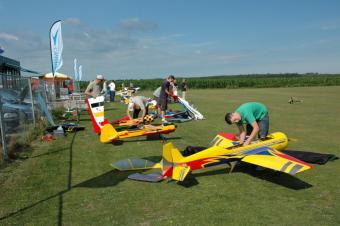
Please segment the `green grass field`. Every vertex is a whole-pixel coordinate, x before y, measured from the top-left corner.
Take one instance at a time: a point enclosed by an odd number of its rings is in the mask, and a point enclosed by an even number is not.
[[[0,225],[192,225],[340,225],[340,160],[317,166],[294,177],[276,173],[270,170],[254,171],[252,167],[236,168],[232,174],[228,174],[225,168],[195,173],[189,176],[187,181],[181,185],[174,182],[149,183],[133,181],[126,179],[130,173],[113,171],[110,166],[111,162],[130,157],[147,158],[156,161],[160,159],[162,145],[160,141],[146,141],[144,137],[128,140],[119,146],[100,143],[98,137],[92,131],[88,115],[83,113],[81,124],[86,126],[86,130],[49,143],[34,142],[33,151],[22,153],[28,158],[19,160],[0,170]],[[340,155],[340,87],[291,88],[243,89],[189,90],[188,99],[205,115],[206,120],[179,124],[177,131],[167,136],[179,149],[183,149],[188,145],[207,146],[218,131],[237,131],[235,126],[227,126],[223,119],[226,111],[232,111],[241,103],[251,101],[261,101],[269,107],[271,132],[280,131],[299,141],[289,143],[289,149],[311,151]],[[123,115],[125,106],[117,102],[106,106],[108,119],[113,119]],[[288,104],[288,99],[292,96],[302,99],[302,103]]]

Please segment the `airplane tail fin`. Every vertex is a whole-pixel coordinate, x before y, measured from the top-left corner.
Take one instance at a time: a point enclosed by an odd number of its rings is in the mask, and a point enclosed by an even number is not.
[[[190,171],[190,167],[184,164],[180,163],[183,158],[182,154],[179,151],[172,143],[168,143],[163,146],[163,150],[162,169],[162,173],[163,177],[170,177],[175,180],[179,181],[183,181],[187,175]]]
[[[111,124],[106,124],[102,127],[100,137],[100,141],[103,143],[111,142],[119,138],[119,134],[118,133]]]
[[[164,159],[168,162],[174,163],[172,162],[177,162],[181,159],[183,158],[182,154],[180,153],[178,149],[176,149],[174,145],[172,143],[168,143],[164,145],[163,146],[163,159]]]
[[[95,132],[98,134],[101,132],[101,127],[102,129],[103,125],[107,123],[107,121],[104,117],[104,97],[102,96],[100,96],[96,98],[90,98],[86,99],[86,101],[91,118],[92,124]]]

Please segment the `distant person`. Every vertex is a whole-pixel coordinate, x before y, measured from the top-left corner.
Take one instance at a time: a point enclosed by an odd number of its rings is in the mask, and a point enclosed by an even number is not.
[[[174,96],[178,96],[177,83],[176,78],[171,84],[172,89],[172,93]]]
[[[115,101],[115,90],[116,86],[114,81],[113,80],[109,83],[108,88],[109,86],[110,101],[113,102]]]
[[[178,102],[178,96],[177,98],[178,94],[177,87],[176,79],[175,79],[171,82],[170,83],[169,93],[169,97],[168,99],[172,102]]]
[[[103,83],[103,87],[101,93],[104,94],[104,98],[108,103],[108,100],[107,100],[109,97],[109,93],[108,84],[106,83],[109,83],[105,80]]]
[[[232,124],[236,123],[239,129],[240,134],[239,135],[239,140],[240,144],[246,145],[250,144],[252,140],[257,136],[261,139],[265,138],[268,134],[269,128],[269,117],[267,108],[264,104],[257,102],[249,102],[243,104],[236,109],[234,113],[226,113],[225,120],[228,124]],[[246,124],[246,130],[244,129],[243,124]],[[250,136],[246,141],[246,135]]]
[[[171,75],[166,79],[164,79],[162,83],[161,88],[160,94],[159,101],[158,105],[160,106],[162,122],[167,122],[165,118],[165,113],[167,109],[168,102],[168,98],[170,94],[170,85],[175,79],[176,78],[172,75]]]
[[[154,98],[158,103],[159,99],[161,90],[161,86],[157,88],[153,93]]]
[[[186,81],[187,80],[183,79],[180,85],[180,87],[182,95],[182,99],[184,99],[184,101],[186,97],[187,85]]]
[[[144,119],[145,115],[148,114],[148,98],[147,98],[143,96],[134,96],[136,97],[131,97],[129,98],[129,102],[127,110],[127,115],[130,119],[134,119],[138,118],[140,112],[142,111],[142,117],[140,118]],[[132,117],[131,115],[132,112]]]
[[[74,92],[74,88],[73,81],[69,81],[68,88],[67,86],[68,90],[68,94],[72,94]]]
[[[158,116],[161,115],[160,107],[159,102],[160,104],[160,100],[159,97],[160,99],[161,86],[157,88],[153,93],[153,97],[157,104],[156,105]]]
[[[85,93],[88,97],[92,97],[95,98],[99,96],[100,96],[100,84],[102,84],[104,80],[104,79],[103,75],[97,75],[95,80],[91,82],[90,82],[85,91]]]

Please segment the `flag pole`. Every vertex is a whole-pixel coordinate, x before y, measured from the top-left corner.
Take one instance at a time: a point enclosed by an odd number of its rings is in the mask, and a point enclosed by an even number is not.
[[[51,59],[52,67],[53,83],[52,87],[54,99],[55,98],[56,100],[55,76],[55,74],[58,69],[62,66],[62,60],[61,56],[62,52],[62,40],[57,40],[58,39],[62,39],[61,34],[61,20],[56,20],[52,25],[50,29],[50,33],[49,37],[50,41]],[[60,30],[58,27],[57,29],[55,33],[56,34],[52,34],[53,30],[52,30],[57,23],[60,23]],[[58,45],[57,46],[57,41],[58,41]],[[61,44],[59,43],[60,41],[61,43]]]

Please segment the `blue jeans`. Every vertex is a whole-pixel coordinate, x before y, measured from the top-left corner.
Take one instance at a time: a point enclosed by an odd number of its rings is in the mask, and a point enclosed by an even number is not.
[[[113,102],[115,101],[115,91],[109,91],[110,97],[110,101]]]
[[[266,116],[262,119],[258,121],[257,122],[259,126],[260,132],[259,130],[258,137],[260,138],[264,138],[268,135],[269,129],[269,116],[267,113]],[[247,124],[246,127],[247,135],[250,135],[253,129],[253,127],[249,124]]]

